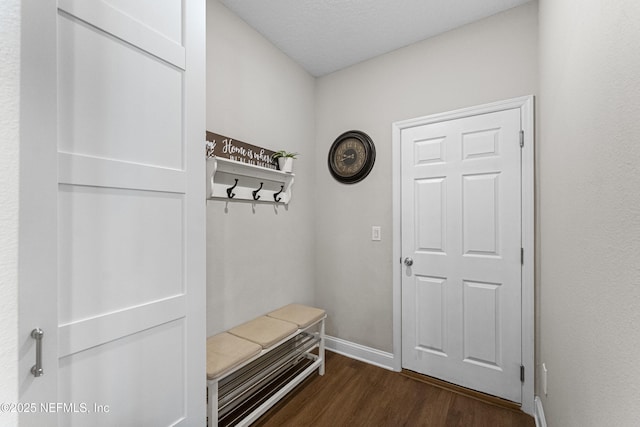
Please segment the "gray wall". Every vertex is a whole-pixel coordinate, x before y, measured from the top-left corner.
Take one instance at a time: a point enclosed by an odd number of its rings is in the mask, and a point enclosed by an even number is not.
[[[18,402],[18,365],[17,360],[18,350],[17,323],[18,289],[17,273],[18,263],[17,255],[18,249],[18,195],[19,183],[18,179],[19,149],[19,120],[20,44],[20,0],[6,0],[0,8],[0,82],[0,125],[2,139],[0,145],[0,216],[0,344],[0,402]],[[0,425],[14,425],[17,421],[17,414],[0,412]]]
[[[316,303],[328,310],[327,334],[384,351],[392,352],[392,263],[391,122],[515,97],[537,93],[538,70],[537,55],[537,2],[531,2],[519,7],[320,78],[317,82],[315,167],[316,173],[315,201],[316,219]],[[342,185],[331,177],[327,168],[327,154],[332,143],[339,134],[349,129],[359,129],[369,134],[376,144],[377,158],[372,173],[363,181],[353,185]],[[380,225],[382,229],[382,242],[371,242],[371,225]]]
[[[273,205],[218,201],[207,201],[207,334],[211,335],[291,302],[313,304],[314,270],[314,214],[313,207],[314,109],[315,83],[312,77],[217,1],[209,0],[207,4],[207,130],[273,150],[285,149],[302,153],[294,166],[295,179],[291,202],[288,208],[280,207],[274,209]]]
[[[640,174],[638,168],[640,160],[640,3],[634,0],[540,0],[540,75],[541,79],[539,153],[540,163],[540,306],[541,310],[540,359],[548,368],[548,396],[544,397],[538,382],[538,394],[542,396],[546,418],[550,426],[582,427],[593,426],[640,426],[640,362]]]

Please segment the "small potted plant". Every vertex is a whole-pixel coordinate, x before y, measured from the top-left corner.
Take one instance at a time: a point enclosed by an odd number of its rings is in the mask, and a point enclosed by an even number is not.
[[[280,150],[273,154],[273,158],[278,160],[279,170],[288,173],[292,173],[293,165],[293,161],[299,153],[288,152],[284,150]]]

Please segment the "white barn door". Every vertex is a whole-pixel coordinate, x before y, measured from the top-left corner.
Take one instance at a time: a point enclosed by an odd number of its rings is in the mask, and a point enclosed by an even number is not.
[[[506,110],[405,128],[401,133],[402,200],[402,367],[516,402],[523,402],[520,369],[522,364],[521,333],[522,249],[520,108]]]
[[[20,416],[20,426],[138,426],[205,425],[205,300],[204,79],[205,1],[153,0],[48,0],[23,2],[22,118],[20,292],[20,400],[34,405]],[[36,341],[29,335],[35,327],[44,331],[41,348],[43,376],[36,377],[30,372],[36,358]]]

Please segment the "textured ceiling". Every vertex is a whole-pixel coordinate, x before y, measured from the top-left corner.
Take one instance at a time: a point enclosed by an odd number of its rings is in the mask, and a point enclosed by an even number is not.
[[[530,0],[218,0],[231,10],[314,76],[321,76],[371,58],[525,3]]]

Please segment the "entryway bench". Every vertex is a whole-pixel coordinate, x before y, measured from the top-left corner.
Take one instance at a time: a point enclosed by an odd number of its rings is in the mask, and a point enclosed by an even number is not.
[[[324,374],[325,365],[324,344],[324,322],[327,316],[324,310],[299,304],[291,304],[207,339],[208,426],[213,427],[220,425],[249,426],[283,397],[317,369],[320,376]],[[317,354],[311,352],[317,348]]]

